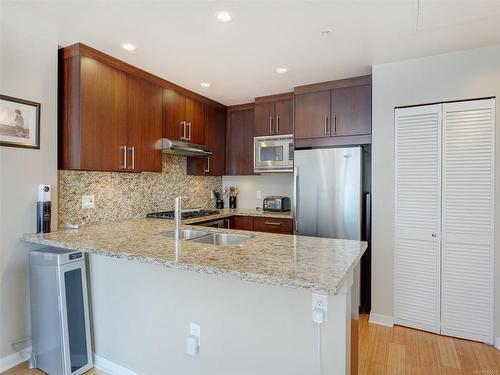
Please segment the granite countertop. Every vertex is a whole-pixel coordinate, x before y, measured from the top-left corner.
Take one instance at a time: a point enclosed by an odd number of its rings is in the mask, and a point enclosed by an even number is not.
[[[226,246],[207,245],[164,237],[159,233],[174,230],[175,222],[168,220],[146,219],[141,218],[103,224],[89,225],[76,229],[62,230],[46,234],[27,234],[22,237],[23,241],[43,245],[83,251],[92,254],[102,255],[209,274],[220,274],[252,282],[296,288],[302,288],[326,294],[336,294],[352,268],[358,263],[367,246],[367,242],[300,236],[230,230],[189,225],[182,227],[188,229],[198,229],[209,232],[217,232],[247,234],[253,237],[236,245]],[[242,215],[249,215],[243,210],[237,210]]]

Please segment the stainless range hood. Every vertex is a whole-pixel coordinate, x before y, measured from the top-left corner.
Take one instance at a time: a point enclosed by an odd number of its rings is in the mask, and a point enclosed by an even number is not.
[[[171,140],[173,139],[162,138],[162,149],[163,153],[176,155],[187,156],[209,156],[212,154],[211,150],[201,145],[193,144],[181,141]]]

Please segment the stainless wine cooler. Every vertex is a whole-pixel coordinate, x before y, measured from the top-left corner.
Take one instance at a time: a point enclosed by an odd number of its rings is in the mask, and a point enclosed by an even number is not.
[[[30,252],[30,289],[33,355],[36,367],[51,375],[79,375],[93,367],[90,334],[86,271],[83,252],[52,248],[44,249]]]

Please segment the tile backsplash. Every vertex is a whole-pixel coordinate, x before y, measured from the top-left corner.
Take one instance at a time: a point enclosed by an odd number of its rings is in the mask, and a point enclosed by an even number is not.
[[[186,171],[186,157],[163,154],[162,173],[132,173],[73,171],[63,170],[59,171],[59,227],[64,228],[68,223],[77,224],[107,222],[136,217],[144,217],[148,212],[173,209],[175,196],[187,196],[191,198],[184,202],[184,207],[214,208],[214,203],[210,197],[210,191],[215,189],[220,191],[222,187],[222,178],[206,176],[187,176]],[[95,195],[95,207],[91,209],[81,209],[81,203],[82,195]]]

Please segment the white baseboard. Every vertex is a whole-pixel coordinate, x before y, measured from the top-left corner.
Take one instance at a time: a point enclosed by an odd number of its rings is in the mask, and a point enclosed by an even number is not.
[[[94,353],[94,367],[100,370],[104,371],[110,375],[140,375],[139,373],[117,364]]]
[[[500,337],[496,337],[495,340],[495,345],[494,345],[496,349],[500,350]]]
[[[382,315],[380,314],[370,313],[369,319],[369,323],[376,324],[389,327],[393,327],[394,325],[394,320],[392,316]]]
[[[16,352],[9,355],[0,359],[0,373],[9,370],[9,369],[18,365],[21,363],[26,361],[20,354]]]

